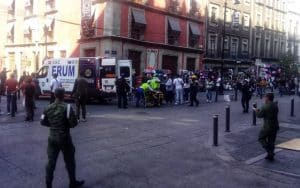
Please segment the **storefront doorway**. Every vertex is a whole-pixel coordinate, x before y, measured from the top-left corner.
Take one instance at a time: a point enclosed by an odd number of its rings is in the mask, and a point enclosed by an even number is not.
[[[176,56],[163,55],[162,60],[162,69],[170,70],[173,76],[177,74],[178,72],[178,57]]]

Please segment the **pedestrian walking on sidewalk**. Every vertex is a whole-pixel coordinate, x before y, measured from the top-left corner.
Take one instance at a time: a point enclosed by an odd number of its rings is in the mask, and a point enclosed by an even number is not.
[[[212,92],[214,88],[214,81],[210,78],[209,77],[206,81],[205,85],[206,91],[206,100],[209,104],[210,103],[212,102]]]
[[[174,95],[173,91],[174,91],[173,81],[169,73],[167,76],[167,77],[165,85],[166,87],[166,97],[165,95],[166,103],[168,104],[172,104]]]
[[[72,97],[73,95],[75,96],[76,108],[76,115],[79,122],[80,120],[80,108],[82,111],[82,117],[81,121],[84,122],[86,122],[86,106],[88,94],[88,83],[86,79],[84,77],[80,76],[76,79],[72,93]]]
[[[258,139],[262,146],[266,151],[268,155],[264,158],[271,161],[275,160],[274,159],[274,154],[275,144],[277,133],[279,129],[278,116],[278,108],[277,104],[273,102],[274,98],[274,97],[273,93],[267,93],[265,96],[264,101],[265,99],[265,104],[259,109],[254,108],[255,111],[258,118],[263,118],[263,126],[259,134],[259,138]]]
[[[192,81],[190,85],[190,106],[194,106],[194,101],[196,104],[196,106],[199,106],[199,101],[197,100],[197,96],[199,84],[198,85],[197,76],[195,75],[192,76]]]
[[[117,95],[118,101],[118,108],[122,108],[126,109],[128,108],[127,105],[128,105],[127,98],[128,92],[130,91],[130,87],[125,78],[125,76],[123,73],[119,79],[117,79],[117,80],[115,84],[116,84]]]
[[[7,92],[6,90],[7,96],[7,113],[13,117],[14,117],[16,112],[17,112],[17,102],[16,104],[17,97],[17,93],[18,87],[17,89],[18,83],[19,82],[15,79],[15,75],[13,74],[11,74],[9,79],[7,80],[6,81],[6,86]]]
[[[25,105],[26,112],[26,116],[25,121],[30,121],[30,122],[34,120],[34,104],[35,90],[35,86],[33,85],[31,77],[29,77],[24,81],[26,82],[24,86]]]
[[[64,159],[68,173],[70,181],[69,188],[76,188],[82,186],[84,183],[84,181],[77,181],[76,177],[75,160],[75,148],[73,144],[70,132],[70,128],[74,128],[78,123],[76,116],[72,108],[68,105],[63,102],[65,92],[63,88],[57,88],[55,91],[55,102],[49,105],[45,110],[42,115],[41,120],[42,125],[50,128],[50,134],[48,138],[48,146],[47,150],[48,158],[48,162],[46,166],[46,188],[52,188],[52,184],[54,172],[58,156],[60,151],[62,151]]]
[[[20,77],[18,85],[19,88],[18,93],[18,99],[22,98],[21,97],[21,90],[20,89],[26,80],[25,80],[27,76],[25,71],[23,71],[23,75]]]
[[[248,113],[249,111],[249,101],[251,100],[252,94],[252,88],[250,87],[249,80],[245,79],[240,89],[242,93],[241,103],[243,108],[243,113]]]
[[[183,104],[183,90],[184,82],[182,78],[178,75],[177,75],[175,79],[173,80],[173,84],[175,88],[175,92],[176,98],[175,105]]]

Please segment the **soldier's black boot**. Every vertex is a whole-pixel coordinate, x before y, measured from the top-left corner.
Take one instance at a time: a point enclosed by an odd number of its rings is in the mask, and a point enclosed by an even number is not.
[[[46,188],[52,188],[52,183],[50,182],[46,182]]]
[[[269,151],[266,153],[268,153],[266,157],[265,158],[265,159],[270,161],[274,161],[274,155],[275,155],[273,151]]]
[[[69,188],[78,188],[82,186],[85,182],[82,180],[83,181],[78,181],[76,180],[75,182],[71,182],[69,186]]]

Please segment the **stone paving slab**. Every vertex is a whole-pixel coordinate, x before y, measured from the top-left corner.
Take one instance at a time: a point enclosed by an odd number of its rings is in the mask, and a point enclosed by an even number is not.
[[[300,139],[298,138],[294,139],[292,139],[282,143],[276,146],[277,147],[281,148],[286,149],[297,151],[300,151]]]
[[[273,162],[269,162],[263,159],[253,164],[253,165],[262,167],[268,169],[272,170],[272,171],[295,177],[300,178],[300,165],[299,161],[300,157],[300,152],[298,151],[286,150],[282,150],[278,152],[277,152],[275,156],[276,157],[274,161]]]

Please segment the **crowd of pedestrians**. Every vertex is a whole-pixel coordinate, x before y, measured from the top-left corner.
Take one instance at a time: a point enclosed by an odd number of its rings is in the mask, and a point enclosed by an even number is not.
[[[36,99],[38,93],[37,90],[37,85],[38,83],[36,77],[35,79],[35,74],[28,75],[25,71],[18,81],[15,73],[10,73],[8,78],[8,80],[6,76],[8,73],[5,68],[3,70],[0,74],[1,97],[6,96],[6,105],[7,115],[14,117],[18,111],[17,99],[18,100],[22,100],[22,104],[25,109],[26,113],[25,121],[32,122],[34,119],[34,111],[36,107],[35,102],[35,97]],[[1,100],[2,103],[5,100]]]
[[[159,90],[164,94],[165,104],[169,105],[173,104],[174,105],[190,104],[190,106],[199,105],[199,101],[197,98],[199,92],[204,92],[205,99],[208,104],[218,100],[218,96],[223,95],[225,90],[230,90],[231,96],[227,95],[225,100],[230,100],[233,92],[241,92],[241,104],[243,113],[249,113],[249,103],[252,97],[255,96],[262,98],[267,92],[278,93],[280,96],[285,95],[290,95],[294,94],[300,96],[299,79],[294,77],[289,79],[279,78],[270,78],[260,77],[256,78],[255,76],[248,74],[233,76],[230,78],[226,77],[223,81],[219,72],[210,71],[206,74],[202,74],[190,72],[186,72],[179,75],[172,76],[172,74],[157,72],[149,73],[145,74],[140,83],[134,86],[136,93],[136,107],[139,107],[141,99],[146,98],[147,91],[151,91],[156,90],[149,84],[152,80],[156,80],[159,84]]]

